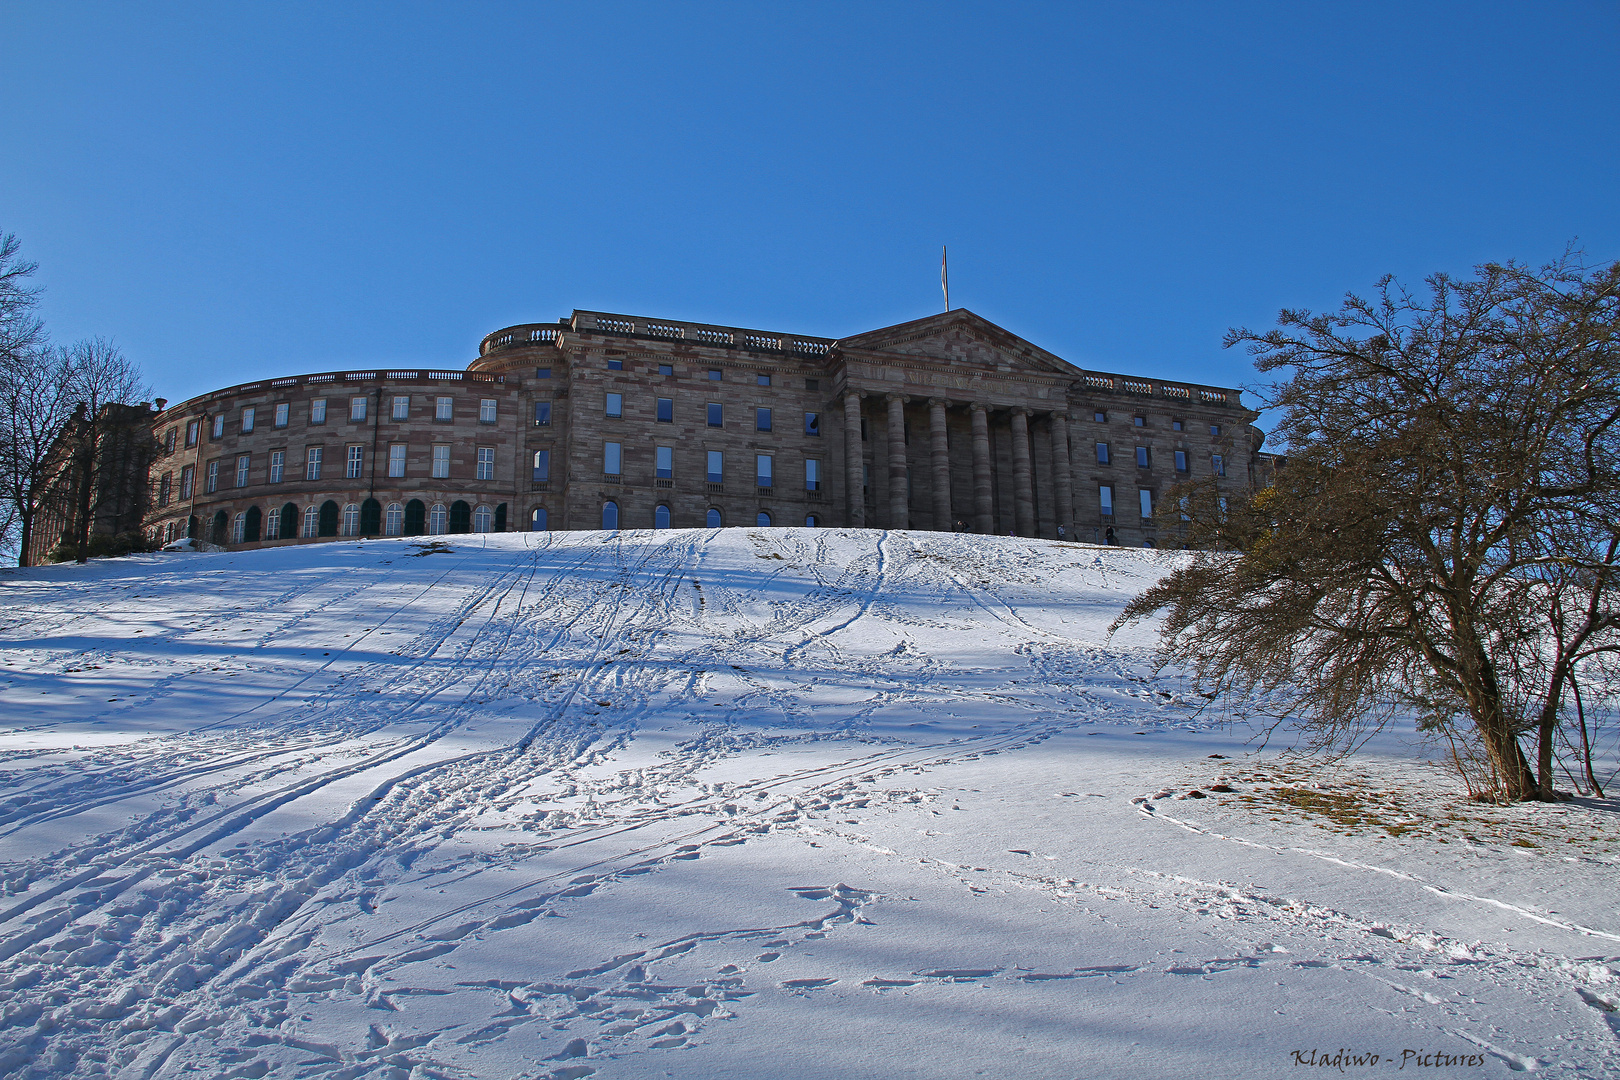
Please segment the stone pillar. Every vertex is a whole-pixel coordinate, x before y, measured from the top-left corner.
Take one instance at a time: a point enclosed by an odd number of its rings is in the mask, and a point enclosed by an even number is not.
[[[1013,410],[1011,418],[1014,477],[1015,527],[1019,536],[1033,536],[1035,532],[1034,507],[1027,410],[1019,408]]]
[[[946,423],[946,401],[940,398],[933,398],[929,400],[930,416],[931,480],[933,511],[933,528],[937,531],[952,531],[953,527],[950,491],[950,469]]]
[[[976,527],[979,534],[989,534],[994,531],[989,434],[986,407],[980,403],[973,403],[971,407],[972,438],[974,478],[973,484]]]
[[[889,514],[888,528],[909,529],[907,461],[904,421],[905,394],[886,394],[888,410],[887,434],[889,489]]]
[[[1065,539],[1074,541],[1075,535],[1073,496],[1067,428],[1067,415],[1060,410],[1052,414],[1050,425],[1053,468],[1053,483],[1057,525],[1062,528]]]
[[[861,528],[866,526],[863,486],[864,455],[861,436],[861,398],[858,392],[851,390],[844,394],[844,422],[847,517],[849,527]]]

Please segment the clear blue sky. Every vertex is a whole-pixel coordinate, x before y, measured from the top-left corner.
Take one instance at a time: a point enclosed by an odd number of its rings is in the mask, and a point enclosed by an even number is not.
[[[507,324],[554,319],[577,307],[835,336],[936,312],[940,244],[950,245],[953,302],[1083,366],[1227,385],[1255,379],[1247,356],[1219,348],[1228,325],[1269,326],[1281,306],[1325,307],[1389,271],[1410,279],[1508,257],[1540,263],[1577,239],[1594,259],[1620,258],[1620,6],[1614,3],[1070,4],[95,4],[12,0],[0,8],[0,229],[16,233],[41,266],[45,314],[57,340],[112,336],[170,400],[260,376],[378,364],[466,365],[484,333]]]

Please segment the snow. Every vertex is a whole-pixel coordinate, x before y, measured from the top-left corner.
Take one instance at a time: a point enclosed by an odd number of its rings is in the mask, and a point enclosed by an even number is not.
[[[220,1077],[1218,1077],[1417,1068],[1451,1075],[1620,1073],[1620,878],[1614,802],[1480,808],[1409,737],[1391,733],[1345,764],[1323,768],[1258,745],[1151,668],[1152,627],[1106,632],[1122,605],[1184,556],[1023,539],[859,530],[709,530],[456,536],[436,552],[423,540],[351,541],[253,552],[140,556],[0,576],[0,1074],[19,1076]]]

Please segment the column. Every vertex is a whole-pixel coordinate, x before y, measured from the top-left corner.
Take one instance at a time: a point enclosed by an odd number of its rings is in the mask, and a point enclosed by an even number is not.
[[[974,506],[977,531],[981,534],[991,534],[994,530],[991,478],[990,449],[986,406],[980,403],[972,403],[971,408],[973,462],[974,470]]]
[[[1053,467],[1053,483],[1057,523],[1063,530],[1063,536],[1070,541],[1075,539],[1073,496],[1067,428],[1067,416],[1062,410],[1052,413],[1050,427]]]
[[[1015,523],[1018,536],[1033,536],[1035,531],[1031,465],[1027,409],[1019,408],[1013,410],[1011,418],[1015,493]]]
[[[933,528],[937,531],[951,531],[953,527],[950,492],[950,474],[946,422],[946,401],[940,398],[933,398],[929,400],[930,416],[931,483],[933,507]]]
[[[907,463],[904,424],[905,394],[886,394],[888,409],[887,435],[889,486],[889,528],[909,529]]]
[[[849,390],[844,394],[844,422],[847,518],[849,527],[861,528],[866,526],[863,487],[863,475],[864,457],[861,435],[861,397],[857,391]]]

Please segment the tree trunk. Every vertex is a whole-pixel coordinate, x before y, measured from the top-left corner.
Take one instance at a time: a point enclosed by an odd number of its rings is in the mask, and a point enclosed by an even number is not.
[[[26,567],[31,565],[29,550],[32,540],[34,528],[33,514],[19,505],[19,514],[21,529],[21,536],[18,554],[18,567]]]
[[[1493,769],[1497,774],[1503,787],[1502,794],[1510,801],[1532,798],[1537,791],[1536,779],[1514,733],[1509,719],[1503,712],[1500,687],[1494,668],[1484,648],[1475,640],[1469,642],[1460,650],[1462,662],[1459,667],[1473,720]]]
[[[1554,801],[1554,736],[1557,728],[1562,689],[1566,676],[1564,660],[1560,658],[1553,668],[1545,701],[1538,720],[1537,733],[1537,794],[1541,801]]]

